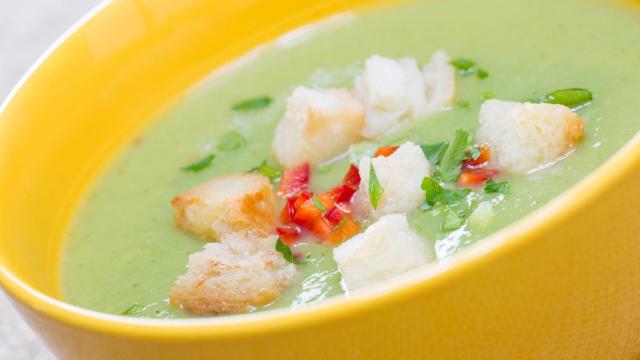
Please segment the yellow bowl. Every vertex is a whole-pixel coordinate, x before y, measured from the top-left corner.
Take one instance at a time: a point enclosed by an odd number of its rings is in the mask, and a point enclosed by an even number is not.
[[[243,316],[187,320],[144,320],[97,313],[60,302],[58,291],[59,246],[73,212],[92,178],[97,177],[116,151],[185,90],[215,68],[292,29],[326,16],[382,1],[368,0],[265,1],[149,0],[122,0],[104,4],[47,53],[0,109],[0,284],[9,292],[19,310],[59,357],[71,359],[120,359],[253,358],[268,359],[413,358],[464,359],[476,358],[613,359],[631,358],[640,354],[640,186],[640,142],[637,136],[600,169],[538,212],[473,246],[450,260],[384,286],[376,287],[350,299],[332,299],[318,305],[292,311],[280,310]]]

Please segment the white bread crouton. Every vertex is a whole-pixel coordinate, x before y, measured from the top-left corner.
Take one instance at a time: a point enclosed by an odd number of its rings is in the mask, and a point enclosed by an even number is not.
[[[186,231],[214,239],[218,239],[231,232],[251,231],[259,235],[274,234],[277,220],[276,200],[273,189],[268,179],[264,175],[245,173],[220,176],[199,185],[176,197],[172,202],[175,211],[174,215],[178,226]]]
[[[222,243],[207,243],[203,250],[190,256],[186,273],[178,278],[169,298],[171,303],[195,314],[215,314],[248,312],[277,298],[291,283],[296,273],[295,266],[285,261],[282,255],[275,251],[276,236],[258,238],[245,234],[235,234],[224,238]]]
[[[443,50],[438,50],[433,55],[430,62],[425,65],[423,70],[425,87],[427,102],[425,111],[436,111],[444,109],[452,104],[456,93],[456,70],[450,63],[451,59],[447,53]]]
[[[364,124],[364,108],[349,91],[338,89],[316,90],[298,86],[287,100],[287,108],[284,117],[276,129],[272,144],[272,150],[278,161],[287,167],[291,167],[306,162],[316,164],[334,157],[347,150],[348,146],[361,139],[361,131]]]
[[[567,154],[583,138],[584,122],[572,110],[565,106],[553,104],[541,104],[510,102],[497,100],[488,100],[481,106],[479,120],[480,125],[477,134],[477,140],[490,146],[492,153],[492,163],[501,170],[516,174],[524,174],[541,168]]]
[[[380,156],[373,158],[365,157],[360,160],[359,167],[359,173],[361,177],[359,188],[355,195],[354,204],[356,214],[360,217],[366,218],[370,217],[377,218],[386,214],[410,212],[425,201],[425,192],[420,188],[424,177],[432,175],[432,167],[419,146],[411,142],[405,142],[393,154],[387,157]],[[384,191],[379,200],[377,209],[373,208],[369,196],[369,177],[372,163],[378,180]]]
[[[435,256],[433,248],[430,244],[411,229],[404,214],[390,214],[382,217],[374,223],[363,233],[359,234],[340,245],[333,250],[333,255],[342,276],[343,282],[348,291],[353,291],[393,277],[424,265],[434,260]]]
[[[407,58],[396,60],[377,55],[373,55],[366,60],[364,72],[355,80],[355,95],[365,106],[366,113],[365,124],[362,135],[367,138],[377,138],[402,122],[410,120],[422,112],[426,104],[425,87],[423,79],[415,59]]]

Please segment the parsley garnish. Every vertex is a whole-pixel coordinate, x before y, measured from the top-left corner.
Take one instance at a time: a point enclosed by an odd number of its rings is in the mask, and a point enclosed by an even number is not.
[[[453,139],[444,153],[439,165],[438,178],[445,182],[455,182],[457,179],[460,172],[461,164],[465,157],[465,151],[468,145],[470,135],[467,131],[460,129],[456,130],[456,131]]]
[[[563,89],[554,91],[549,93],[542,97],[541,102],[553,104],[559,104],[567,106],[567,107],[576,108],[586,105],[591,102],[593,97],[591,91],[586,89],[578,88],[571,88],[569,89]]]
[[[327,209],[322,203],[318,197],[318,196],[314,194],[312,197],[312,201],[315,207],[319,210],[326,213]]]
[[[509,185],[507,181],[499,182],[497,183],[490,179],[486,181],[486,184],[484,190],[485,193],[496,193],[507,194],[509,191]]]
[[[282,175],[282,170],[275,167],[268,165],[267,161],[263,161],[261,165],[250,170],[250,172],[257,172],[267,177],[273,183],[278,182]]]
[[[452,205],[458,201],[465,198],[471,191],[468,189],[450,189],[442,187],[436,180],[430,177],[424,177],[421,187],[425,192],[425,200],[428,205],[432,206],[438,203],[441,203],[445,205]],[[421,210],[429,210],[422,206]]]
[[[475,71],[475,63],[474,61],[462,58],[458,58],[451,61],[450,62],[451,65],[457,69],[458,69],[460,74],[464,76],[470,75],[474,73]]]
[[[137,303],[135,304],[134,304],[120,314],[124,315],[133,315],[142,312],[145,308],[145,306]]]
[[[283,243],[280,237],[278,237],[275,246],[275,250],[280,253],[281,253],[284,259],[288,262],[294,264],[302,264],[302,262],[298,260],[294,257],[290,247]]]
[[[448,143],[444,142],[431,145],[421,145],[421,148],[425,156],[432,165],[437,166],[440,162],[444,153],[448,146]]]
[[[458,100],[456,104],[457,104],[457,106],[463,109],[469,109],[470,105],[470,102],[466,100]]]
[[[369,188],[368,190],[370,201],[374,209],[378,209],[377,208],[380,198],[384,194],[384,189],[379,182],[374,168],[373,163],[370,164],[369,183]]]
[[[476,72],[476,76],[481,80],[486,78],[489,76],[489,72],[481,68],[478,68]]]
[[[181,170],[188,172],[198,172],[210,166],[212,163],[215,157],[215,155],[211,154],[209,154],[197,161],[181,168]]]
[[[232,109],[236,111],[249,111],[258,109],[266,107],[272,102],[272,99],[268,97],[260,97],[257,98],[246,100],[233,105]]]
[[[246,141],[244,137],[238,132],[233,130],[226,133],[222,138],[220,142],[217,147],[220,151],[228,151],[236,149],[242,146]]]

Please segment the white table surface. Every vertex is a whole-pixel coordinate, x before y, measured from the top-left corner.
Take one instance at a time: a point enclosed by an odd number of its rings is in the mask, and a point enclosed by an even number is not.
[[[98,0],[0,0],[0,99],[4,99],[22,75],[49,46],[68,28],[78,19],[99,2]],[[55,359],[19,316],[9,302],[5,294],[0,289],[0,360],[45,360]]]

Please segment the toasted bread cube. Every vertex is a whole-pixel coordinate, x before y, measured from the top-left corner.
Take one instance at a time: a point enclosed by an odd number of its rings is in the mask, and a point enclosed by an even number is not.
[[[276,200],[274,192],[269,180],[265,176],[257,174],[242,173],[221,176],[199,185],[176,197],[172,202],[175,212],[175,218],[179,227],[186,231],[213,239],[218,239],[229,233],[250,231],[260,235],[274,234],[277,220]]]
[[[178,278],[169,298],[171,303],[195,314],[216,314],[248,312],[277,298],[292,282],[296,273],[295,266],[285,261],[281,254],[275,251],[276,236],[259,238],[248,234],[233,234],[223,238],[223,242],[206,244],[203,250],[190,256],[186,273]]]
[[[382,215],[396,213],[406,213],[418,207],[425,199],[425,192],[420,188],[424,177],[431,175],[432,167],[419,146],[411,142],[405,142],[393,154],[387,157],[380,156],[373,158],[365,157],[360,160],[359,167],[359,173],[362,178],[354,200],[355,210],[358,216],[364,218],[378,218]],[[378,202],[376,210],[372,205],[369,196],[369,184],[371,163],[373,165],[378,181],[384,190]]]
[[[403,122],[409,121],[423,110],[426,104],[425,89],[423,77],[414,58],[404,58],[396,60],[377,55],[373,55],[365,61],[365,68],[363,74],[356,79],[355,88],[356,97],[365,105],[366,115],[364,128],[361,134],[367,138],[376,138]]]
[[[429,263],[435,259],[435,254],[433,246],[411,229],[404,214],[390,214],[382,217],[363,232],[348,240],[333,250],[333,255],[342,276],[343,282],[348,291],[354,291],[391,278]]]
[[[287,101],[287,109],[284,117],[276,129],[272,144],[272,150],[278,161],[287,167],[291,167],[306,162],[313,165],[332,158],[344,152],[353,143],[361,139],[361,131],[364,124],[364,108],[349,91],[338,89],[316,90],[301,87],[297,87]]]
[[[523,103],[494,100],[488,100],[481,106],[479,118],[480,125],[477,134],[477,140],[490,146],[493,164],[501,170],[516,174],[525,174],[548,165],[569,153],[583,137],[584,123],[571,109],[563,105]]]
[[[433,55],[430,62],[426,64],[423,71],[427,102],[425,112],[436,111],[444,109],[452,105],[456,92],[456,70],[450,63],[451,59],[447,53],[443,50],[438,50]]]

